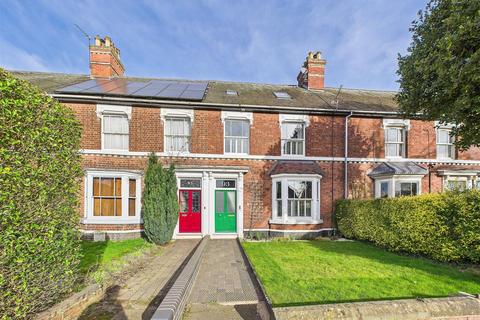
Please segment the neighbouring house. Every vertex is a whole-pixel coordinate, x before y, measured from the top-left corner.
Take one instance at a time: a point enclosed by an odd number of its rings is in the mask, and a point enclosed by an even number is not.
[[[319,52],[309,53],[297,78],[298,85],[278,85],[216,81],[199,81],[127,77],[120,59],[120,52],[108,36],[103,39],[97,36],[90,48],[90,75],[82,75],[13,71],[14,75],[37,85],[58,100],[73,109],[83,126],[82,147],[83,166],[85,173],[81,188],[81,230],[86,236],[105,231],[110,238],[137,237],[143,230],[141,211],[143,180],[148,154],[153,151],[167,164],[175,163],[178,181],[180,213],[174,237],[242,237],[250,231],[279,236],[292,234],[310,236],[329,234],[333,229],[334,201],[344,198],[391,197],[441,191],[450,188],[480,188],[480,148],[472,148],[461,152],[455,149],[448,124],[402,118],[394,98],[395,92],[352,89],[324,88],[325,61]]]

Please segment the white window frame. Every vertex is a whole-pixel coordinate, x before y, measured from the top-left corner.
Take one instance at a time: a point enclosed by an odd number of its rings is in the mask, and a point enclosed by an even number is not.
[[[96,109],[96,113],[101,122],[101,151],[129,151],[130,126],[131,115],[132,113],[132,106],[115,105],[111,105],[97,104]],[[114,115],[126,116],[128,124],[128,140],[126,149],[111,149],[105,148],[105,144],[104,121],[104,115],[116,116]]]
[[[84,216],[81,223],[88,224],[138,224],[142,223],[141,214],[141,197],[142,193],[141,189],[142,175],[136,172],[118,171],[110,171],[88,170],[84,179],[85,186],[84,203]],[[120,178],[122,181],[122,212],[121,216],[94,216],[93,209],[94,209],[93,184],[93,178]],[[129,216],[129,179],[136,179],[135,216]]]
[[[281,155],[285,157],[293,158],[304,157],[306,154],[306,144],[307,140],[306,133],[306,129],[310,124],[308,115],[288,114],[279,114],[279,122],[281,134],[280,138],[281,140]],[[303,149],[301,154],[290,154],[284,153],[284,146],[285,142],[292,139],[284,139],[284,133],[283,124],[286,123],[301,123],[303,126]],[[295,141],[300,141],[300,139],[295,139]]]
[[[221,118],[223,125],[224,130],[223,131],[223,146],[224,154],[233,155],[246,155],[250,154],[251,146],[251,130],[253,123],[253,113],[249,112],[226,111],[221,111]],[[247,136],[248,142],[248,149],[246,153],[230,152],[226,152],[226,140],[227,136],[226,135],[225,124],[227,120],[231,120],[246,121],[249,123],[248,138]]]
[[[406,142],[407,133],[410,128],[410,120],[398,119],[383,119],[384,139],[384,148],[385,158],[390,159],[400,159],[406,157],[407,147],[407,140]],[[402,142],[387,142],[387,129],[396,129],[401,131]],[[401,145],[402,150],[400,155],[396,155],[392,156],[387,154],[388,149],[386,145],[391,144]]]
[[[166,116],[164,122],[164,149],[166,153],[187,153],[187,154],[191,152],[191,139],[192,125],[191,121],[188,117],[170,116]],[[181,120],[189,124],[189,129],[187,134],[185,134],[181,135],[167,134],[167,130],[168,122],[173,120]],[[185,144],[182,150],[168,150],[167,148],[168,144],[168,140],[169,138],[173,138],[175,137],[179,137],[187,140],[187,148],[185,148]]]
[[[450,136],[452,130],[454,126],[453,124],[447,124],[438,122],[440,121],[435,121],[436,139],[436,158],[442,160],[451,160],[455,159],[455,146],[453,142],[455,138],[456,137]],[[442,131],[447,131],[449,135],[450,139],[452,139],[452,141],[448,143],[439,143],[439,133]],[[452,157],[445,156],[441,156],[438,151],[438,146],[441,145],[449,147],[451,152]]]
[[[194,119],[194,109],[180,109],[166,108],[162,108],[160,111],[161,120],[164,128],[163,143],[165,153],[170,154],[175,154],[179,153],[183,154],[187,154],[191,153],[192,145],[191,140],[192,134],[192,130]],[[190,133],[188,150],[182,150],[172,151],[166,150],[167,145],[166,124],[169,118],[175,118],[190,119]]]
[[[443,170],[439,170],[437,174],[443,178],[443,191],[449,190],[448,185],[448,181],[466,181],[467,183],[466,185],[467,189],[478,188],[480,181],[479,170],[467,170],[463,171]]]
[[[396,183],[417,183],[417,195],[422,194],[422,181],[423,175],[393,175],[389,176],[375,177],[375,198],[381,198],[381,184],[385,182],[389,184],[388,189],[388,197],[391,198],[396,197],[395,192],[396,194]]]
[[[320,199],[321,184],[322,175],[302,175],[280,174],[272,176],[272,215],[270,223],[279,224],[319,224],[323,222],[321,218],[321,210]],[[288,181],[308,181],[312,182],[312,196],[311,217],[305,217],[297,216],[299,217],[288,216]],[[277,191],[277,182],[281,183],[282,214],[279,218],[277,207],[277,199],[276,195]]]

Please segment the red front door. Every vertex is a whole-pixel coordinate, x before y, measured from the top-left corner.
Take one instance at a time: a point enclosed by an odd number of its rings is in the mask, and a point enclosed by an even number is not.
[[[179,233],[197,233],[201,232],[201,190],[179,190],[179,205],[180,209],[179,216]]]

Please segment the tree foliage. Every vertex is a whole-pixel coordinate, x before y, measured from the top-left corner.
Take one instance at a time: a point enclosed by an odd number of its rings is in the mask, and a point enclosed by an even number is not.
[[[79,239],[77,229],[78,218],[77,209],[79,178],[82,174],[79,156],[81,128],[72,111],[49,97],[27,82],[16,79],[4,70],[0,68],[0,319],[16,318],[24,319],[56,302],[61,296],[71,290],[76,278],[76,269],[79,258]]]
[[[178,218],[178,210],[179,212],[177,193],[177,185],[174,167],[172,164],[168,169],[164,169],[156,156],[152,153],[149,157],[148,164],[145,176],[145,184],[143,202],[143,216],[145,232],[149,240],[157,244],[164,244],[168,242],[172,239],[173,234]]]
[[[464,149],[472,145],[480,145],[480,0],[431,0],[424,11],[419,12],[419,16],[410,29],[414,35],[407,54],[399,57],[400,92],[396,97],[406,117],[419,114],[429,120],[437,120],[458,125],[453,132],[457,137],[457,145]]]

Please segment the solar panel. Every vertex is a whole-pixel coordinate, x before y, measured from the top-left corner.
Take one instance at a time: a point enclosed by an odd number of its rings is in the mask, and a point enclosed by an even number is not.
[[[129,80],[122,78],[115,79],[96,79],[90,80],[56,90],[58,92],[95,94],[116,95],[139,97],[149,97],[185,100],[202,100],[209,82],[197,82],[166,80],[151,80],[147,82]]]

